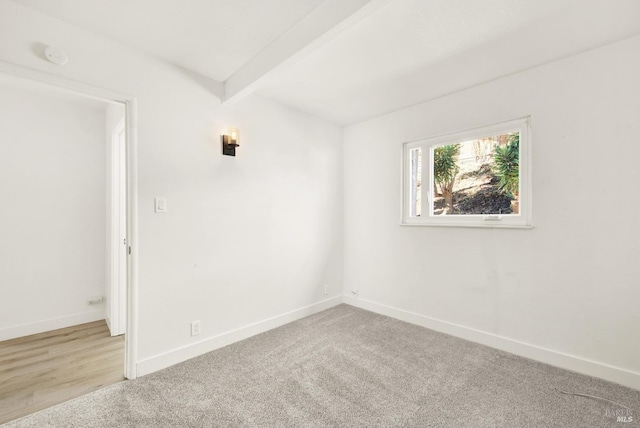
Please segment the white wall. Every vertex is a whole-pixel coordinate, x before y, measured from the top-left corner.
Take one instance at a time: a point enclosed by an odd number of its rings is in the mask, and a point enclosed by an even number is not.
[[[341,133],[340,128],[258,97],[248,98],[236,104],[222,105],[214,95],[184,71],[93,34],[40,15],[5,0],[0,0],[0,59],[136,96],[138,100],[139,290],[139,348],[140,374],[193,355],[182,350],[239,328],[312,305],[312,311],[324,305],[318,303],[335,296],[328,304],[339,302],[342,291],[342,252]],[[220,133],[230,125],[239,126],[241,140],[237,158],[221,156]],[[56,67],[42,59],[43,43],[67,49],[71,60],[65,67]],[[168,198],[168,214],[153,214],[153,199],[156,195]],[[190,337],[190,321],[201,320],[201,336]],[[322,284],[330,285],[330,293],[324,296]],[[196,352],[208,349],[206,344]]]
[[[83,104],[1,84],[0,90],[0,199],[2,206],[0,217],[0,340],[26,335],[104,318],[104,304],[89,306],[86,300],[95,296],[103,296],[105,291],[104,232],[105,223],[104,206],[105,193],[104,186],[104,107]]]
[[[344,129],[345,262],[344,283],[346,293],[359,288],[360,299],[347,299],[352,303],[392,314],[581,371],[585,371],[640,388],[640,263],[640,241],[639,142],[640,128],[640,38],[635,38],[501,79]],[[533,137],[533,230],[399,227],[401,143],[444,133],[521,117],[531,114]],[[578,357],[564,360],[560,353]],[[608,371],[607,365],[621,369]]]

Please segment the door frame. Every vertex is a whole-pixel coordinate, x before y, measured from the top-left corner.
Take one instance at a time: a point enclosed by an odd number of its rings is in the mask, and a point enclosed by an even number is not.
[[[119,104],[125,106],[126,188],[126,234],[128,255],[127,260],[127,270],[126,293],[127,298],[124,375],[126,379],[135,379],[137,375],[138,325],[138,227],[137,162],[137,97],[59,76],[6,61],[0,60],[0,72],[64,90],[78,95],[111,103]]]

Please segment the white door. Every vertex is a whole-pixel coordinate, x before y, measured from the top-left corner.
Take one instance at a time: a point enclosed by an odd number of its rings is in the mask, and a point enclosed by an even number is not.
[[[112,336],[124,334],[126,325],[126,299],[127,265],[126,217],[126,136],[124,118],[114,129],[112,137],[112,207],[111,268],[111,301],[110,326]]]

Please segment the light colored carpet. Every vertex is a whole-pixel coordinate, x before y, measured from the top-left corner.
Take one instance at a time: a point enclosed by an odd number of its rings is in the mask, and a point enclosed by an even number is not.
[[[617,385],[546,365],[346,305],[336,307],[133,381],[123,382],[7,424],[3,427],[383,427],[621,427],[638,426],[639,415],[635,412],[631,423],[616,422],[616,415],[626,410],[617,405],[591,398],[560,394],[555,388],[599,396],[636,409],[640,408],[640,392]]]

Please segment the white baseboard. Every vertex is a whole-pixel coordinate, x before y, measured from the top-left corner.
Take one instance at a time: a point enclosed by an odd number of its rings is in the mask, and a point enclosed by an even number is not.
[[[105,313],[103,309],[93,311],[70,315],[62,317],[9,327],[0,329],[0,341],[12,339],[40,333],[81,324],[105,319]]]
[[[176,364],[212,351],[258,334],[278,327],[343,303],[343,296],[337,296],[283,314],[223,333],[213,337],[142,360],[137,363],[136,372],[139,377]]]
[[[425,316],[382,304],[358,298],[348,295],[343,295],[344,303],[373,312],[454,336],[548,364],[554,366],[605,380],[636,389],[640,391],[640,373],[599,362],[530,344],[479,330]]]

